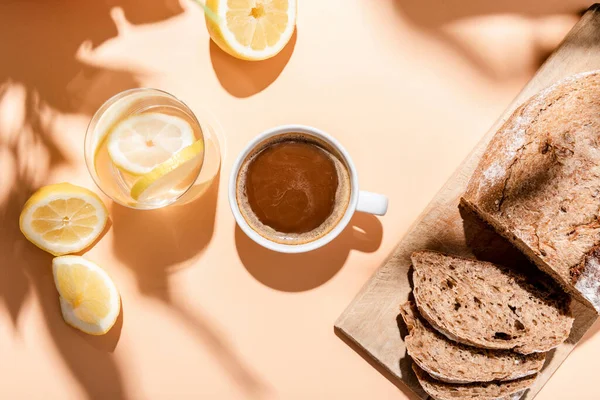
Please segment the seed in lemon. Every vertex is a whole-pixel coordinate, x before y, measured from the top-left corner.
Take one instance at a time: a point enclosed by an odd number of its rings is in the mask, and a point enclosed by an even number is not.
[[[107,333],[115,323],[120,312],[120,296],[114,283],[106,272],[98,265],[80,256],[69,255],[54,258],[52,262],[53,275],[56,287],[58,291],[62,314],[66,323],[86,333],[94,335],[101,335]]]
[[[202,165],[204,153],[204,143],[202,139],[176,153],[169,159],[138,179],[131,189],[131,197],[138,201],[147,201],[172,190],[175,190],[187,182],[191,183]]]
[[[142,175],[150,172],[158,165],[169,159],[173,154],[190,145],[196,140],[190,123],[179,117],[160,113],[144,113],[127,118],[115,126],[108,137],[108,152],[111,159],[118,168],[133,175]]]
[[[108,220],[108,212],[100,197],[88,189],[67,183],[59,183],[43,187],[31,196],[25,204],[20,215],[20,230],[28,240],[40,248],[56,256],[65,254],[78,252],[90,246],[101,234]]]
[[[206,7],[210,9],[211,13],[206,15],[207,28],[212,39],[222,50],[237,58],[248,60],[263,60],[274,56],[282,50],[291,38],[295,28],[297,8],[297,0],[207,0]]]

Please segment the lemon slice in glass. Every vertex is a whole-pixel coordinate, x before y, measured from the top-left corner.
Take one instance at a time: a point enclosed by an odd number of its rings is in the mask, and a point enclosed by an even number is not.
[[[60,302],[62,314],[66,323],[86,333],[94,335],[102,335],[109,331],[116,321],[120,311],[120,296],[114,283],[106,272],[96,264],[82,257],[69,255],[54,258],[52,262],[53,273],[55,284],[60,296]]]
[[[192,183],[200,169],[204,158],[204,143],[202,139],[176,153],[171,158],[155,167],[152,171],[142,176],[136,181],[131,190],[131,197],[136,200],[142,202],[149,201],[172,191],[178,191],[180,194]]]
[[[111,159],[118,168],[133,175],[141,175],[149,173],[158,165],[169,159],[173,154],[190,145],[194,142],[195,138],[192,128],[188,122],[179,117],[158,113],[145,113],[130,117],[116,125],[108,138],[108,152]]]
[[[87,189],[67,183],[59,183],[43,187],[33,194],[25,204],[20,216],[20,227],[21,231],[27,239],[40,248],[54,255],[59,255],[77,252],[83,250],[94,242],[102,232],[108,220],[108,211],[99,196]]]
[[[248,60],[263,60],[274,56],[282,50],[291,38],[295,27],[297,0],[207,0],[206,5],[211,11],[210,15],[205,16],[209,33],[214,42],[224,51],[237,58]]]

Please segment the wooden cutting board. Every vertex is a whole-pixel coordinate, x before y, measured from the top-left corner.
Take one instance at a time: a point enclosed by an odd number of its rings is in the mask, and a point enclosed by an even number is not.
[[[488,144],[495,133],[519,105],[542,89],[570,75],[581,72],[600,69],[600,4],[595,4],[584,15],[567,36],[561,45],[539,70],[434,198],[403,239],[393,254],[368,282],[335,323],[336,333],[396,384],[400,380],[416,394],[408,394],[414,398],[427,398],[411,371],[411,362],[402,339],[406,333],[398,311],[399,305],[407,300],[411,289],[409,282],[410,254],[415,250],[428,249],[468,256],[509,265],[516,262],[526,262],[523,256],[505,241],[464,210],[459,210],[459,199]],[[597,313],[574,301],[575,320],[569,340],[549,354],[545,366],[533,387],[525,394],[524,399],[533,399],[597,318]]]

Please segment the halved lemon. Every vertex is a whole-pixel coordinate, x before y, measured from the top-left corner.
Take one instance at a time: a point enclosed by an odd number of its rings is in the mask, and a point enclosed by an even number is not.
[[[146,113],[130,117],[117,124],[109,136],[107,145],[110,158],[119,169],[134,175],[141,175],[149,173],[158,165],[168,160],[173,154],[190,145],[194,142],[195,138],[191,124],[179,117],[158,113]]]
[[[297,8],[297,0],[207,0],[206,5],[211,11],[210,17],[207,13],[206,20],[209,33],[213,41],[224,51],[237,58],[248,60],[263,60],[274,56],[280,52],[289,41],[295,28]]]
[[[106,272],[98,265],[82,257],[69,255],[54,258],[52,262],[54,281],[59,294],[62,314],[66,323],[86,333],[94,335],[101,335],[107,333],[115,323],[120,312],[120,296],[114,283]]]
[[[140,201],[147,201],[179,187],[180,188],[187,181],[193,179],[193,174],[198,171],[202,165],[204,152],[204,143],[202,139],[176,153],[171,158],[155,167],[152,171],[139,178],[133,186],[131,190],[131,195],[133,199]]]
[[[100,197],[88,189],[67,183],[59,183],[43,187],[31,196],[25,204],[20,216],[20,230],[28,240],[40,248],[56,256],[81,251],[93,243],[103,231],[108,219],[108,212]]]

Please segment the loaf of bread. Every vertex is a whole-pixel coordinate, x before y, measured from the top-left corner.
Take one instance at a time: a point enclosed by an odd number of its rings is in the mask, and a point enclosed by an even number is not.
[[[600,312],[600,72],[595,71],[572,76],[539,93],[517,109],[492,139],[475,172],[462,199],[462,203],[470,208],[529,257],[538,267],[553,277],[567,290],[583,302]]]
[[[545,358],[545,353],[536,353],[528,355],[523,355],[507,350],[486,350],[453,342],[438,332],[419,316],[416,306],[413,302],[407,302],[400,307],[400,313],[407,326],[409,333],[404,339],[407,351],[415,363],[435,379],[451,383],[463,383],[513,380],[535,374],[542,368]]]
[[[522,354],[547,351],[559,345],[568,337],[573,321],[570,311],[570,297],[551,281],[543,276],[530,280],[505,268],[491,263],[457,257],[431,251],[420,251],[412,254],[414,295],[419,312],[434,328],[450,339],[468,345],[491,349],[511,349]]]
[[[414,363],[413,368],[419,382],[427,394],[436,400],[454,400],[458,399],[465,400],[515,400],[520,398],[525,390],[529,388],[535,381],[536,375],[530,376],[516,380],[504,382],[496,382],[461,384],[455,384],[443,382],[434,379]]]

